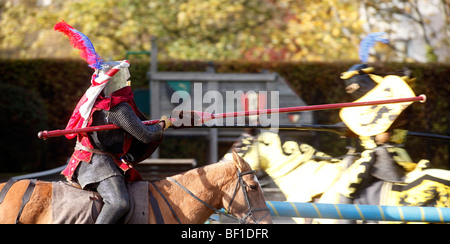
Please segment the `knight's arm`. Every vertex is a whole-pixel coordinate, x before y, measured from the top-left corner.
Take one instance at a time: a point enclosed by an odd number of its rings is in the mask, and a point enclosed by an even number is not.
[[[136,115],[133,111],[131,107],[126,103],[121,103],[110,110],[107,117],[107,122],[115,124],[120,127],[126,131],[135,138],[143,143],[147,144],[153,141],[161,139],[163,135],[163,130],[159,124],[149,125],[144,125],[140,119]]]

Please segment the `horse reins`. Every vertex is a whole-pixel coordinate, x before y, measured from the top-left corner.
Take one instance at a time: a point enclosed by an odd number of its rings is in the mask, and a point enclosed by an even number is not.
[[[244,220],[243,224],[244,223],[249,223],[245,220],[250,217],[254,222],[256,225],[270,213],[270,210],[267,208],[259,208],[253,209],[252,205],[251,205],[250,201],[246,187],[245,181],[244,181],[242,176],[250,174],[254,174],[257,172],[254,170],[242,173],[240,173],[238,168],[238,182],[237,182],[233,196],[229,204],[228,210],[227,210],[230,214],[231,212],[231,207],[235,197],[236,196],[239,184],[241,185],[245,200],[248,208],[248,212],[241,220]],[[260,211],[266,211],[266,214],[259,219],[260,220],[255,221],[253,214],[253,212],[257,212]],[[239,222],[242,223],[241,221]]]
[[[243,175],[255,174],[255,171],[251,171],[240,173],[238,168],[238,180],[232,197],[227,210],[228,214],[221,211],[202,200],[176,180],[170,177],[167,178],[172,181],[176,184],[195,199],[210,209],[217,214],[230,218],[242,224],[246,224],[250,223],[246,219],[251,218],[256,225],[269,214],[270,210],[267,208],[259,208],[253,209],[249,199],[248,194],[245,183],[243,179]],[[239,185],[241,185],[248,210],[247,214],[243,218],[239,218],[231,214],[231,207],[234,200],[236,196]],[[256,221],[252,213],[259,211],[267,211],[267,213],[258,220]]]

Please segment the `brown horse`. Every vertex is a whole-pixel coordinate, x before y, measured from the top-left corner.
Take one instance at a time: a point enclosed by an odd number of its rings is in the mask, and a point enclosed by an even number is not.
[[[227,162],[219,163],[191,170],[160,181],[154,182],[169,203],[173,211],[169,207],[156,189],[149,182],[149,189],[158,202],[165,223],[178,223],[177,217],[182,224],[202,224],[218,209],[225,208],[231,215],[230,217],[235,219],[242,223],[273,223],[259,184],[250,166],[237,154],[233,152],[233,160]],[[46,223],[52,223],[52,182],[38,181],[29,201],[25,206],[18,222],[23,224]],[[21,204],[21,200],[28,186],[28,180],[23,180],[15,183],[9,190],[4,200],[0,205],[0,223],[15,223]],[[149,223],[156,223],[156,219],[149,203]],[[1,191],[5,184],[0,184]]]

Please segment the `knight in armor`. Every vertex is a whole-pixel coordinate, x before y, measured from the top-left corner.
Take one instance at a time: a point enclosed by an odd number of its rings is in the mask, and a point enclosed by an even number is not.
[[[160,120],[159,124],[151,125],[145,125],[141,122],[147,119],[138,109],[133,99],[133,93],[129,84],[130,75],[128,70],[129,62],[125,60],[120,62],[113,61],[103,62],[94,51],[88,38],[63,21],[55,25],[55,30],[61,31],[71,39],[71,44],[83,51],[82,57],[88,56],[86,59],[94,71],[91,81],[91,85],[77,105],[70,119],[66,129],[80,128],[99,125],[116,124],[120,129],[68,135],[66,137],[71,139],[76,137],[76,145],[67,167],[62,172],[68,181],[85,189],[96,190],[103,199],[104,205],[95,223],[107,224],[116,223],[128,212],[130,206],[129,197],[125,183],[142,179],[138,172],[133,168],[133,164],[138,163],[151,155],[163,140],[163,131],[172,124],[165,116]],[[79,48],[80,46],[92,49],[84,56],[83,53],[86,49]]]
[[[354,198],[364,189],[374,182],[379,180],[391,182],[404,182],[406,173],[414,169],[415,165],[402,145],[406,137],[407,131],[403,129],[407,123],[409,114],[409,110],[405,109],[394,121],[391,125],[385,132],[372,136],[358,136],[364,149],[360,158],[356,160],[344,174],[339,181],[339,192],[341,196],[340,203],[352,203]],[[346,92],[355,100],[360,98],[377,86],[383,80],[382,76],[373,74],[374,69],[365,63],[354,65],[340,76],[345,82],[346,88]],[[409,79],[408,75],[401,78],[405,80]]]

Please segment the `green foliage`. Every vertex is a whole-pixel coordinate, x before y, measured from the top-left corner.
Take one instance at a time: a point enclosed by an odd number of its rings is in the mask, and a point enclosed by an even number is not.
[[[368,0],[360,1],[338,0],[319,1],[313,0],[232,0],[154,0],[150,1],[134,0],[56,0],[48,1],[26,0],[2,0],[0,4],[0,58],[56,58],[77,57],[77,51],[71,48],[66,38],[53,30],[53,25],[62,19],[89,36],[101,56],[116,59],[123,58],[125,51],[149,51],[151,35],[158,37],[160,54],[164,59],[205,60],[308,61],[327,61],[358,60],[357,47],[362,37],[372,32],[385,31],[392,38],[389,45],[377,45],[375,59],[379,61],[395,60],[413,61],[418,59],[411,52],[425,53],[421,61],[436,62],[449,61],[448,52],[450,45],[447,34],[450,26],[448,1],[435,1],[432,7],[424,9],[420,6],[426,5],[428,1],[416,1]],[[411,44],[416,41],[422,41],[426,44],[415,48],[424,50],[411,50],[405,43]],[[411,30],[421,30],[410,34]]]
[[[11,152],[12,158],[3,158],[0,162],[8,162],[12,165],[17,165],[9,170],[33,170],[47,168],[65,163],[73,148],[74,143],[62,137],[44,141],[37,138],[37,133],[41,130],[64,129],[76,104],[90,84],[91,69],[84,63],[80,61],[76,62],[68,60],[0,60],[0,84],[5,86],[2,94],[9,94],[10,87],[17,87],[35,95],[24,94],[13,97],[7,97],[9,102],[2,103],[4,109],[8,108],[9,111],[20,114],[17,121],[9,120],[9,117],[3,117],[6,123],[3,128],[13,128],[3,135],[1,142],[9,144],[1,146],[2,150]],[[36,112],[45,114],[40,121],[45,122],[45,126],[35,123],[27,124],[28,116],[36,116]],[[26,96],[30,98],[27,102],[16,99]],[[39,106],[31,106],[32,101],[36,102]],[[7,107],[13,106],[12,110]],[[12,93],[15,88],[11,88]]]
[[[0,160],[0,172],[5,172],[25,170],[36,169],[42,164],[44,148],[45,147],[36,136],[39,131],[47,128],[47,111],[45,110],[43,101],[38,94],[15,85],[0,83],[0,115],[0,127],[3,131],[0,134],[0,147],[2,150],[2,160]]]
[[[15,4],[10,1],[0,7],[2,13],[0,35],[1,58],[35,58],[76,57],[77,51],[72,50],[65,37],[53,31],[53,24],[62,19],[84,33],[91,39],[99,54],[104,57],[122,58],[125,51],[150,50],[150,36],[158,36],[161,41],[160,49],[165,58],[191,60],[233,60],[237,59],[258,60],[318,60],[357,59],[357,52],[350,52],[359,42],[359,36],[362,32],[361,23],[357,10],[359,3],[351,1],[333,0],[325,2],[316,1],[268,0],[259,1],[243,0],[210,0],[206,1],[190,0],[154,0],[150,1],[132,0],[54,0],[48,5],[28,1],[18,0],[19,4]]]
[[[70,109],[71,111],[90,84],[91,70],[86,64],[81,61],[61,60],[6,60],[0,62],[0,74],[2,74],[0,81],[6,83],[13,84],[35,92],[38,92],[44,101],[45,107],[48,111],[50,126],[54,128],[60,128],[64,126],[71,114],[66,112]]]

